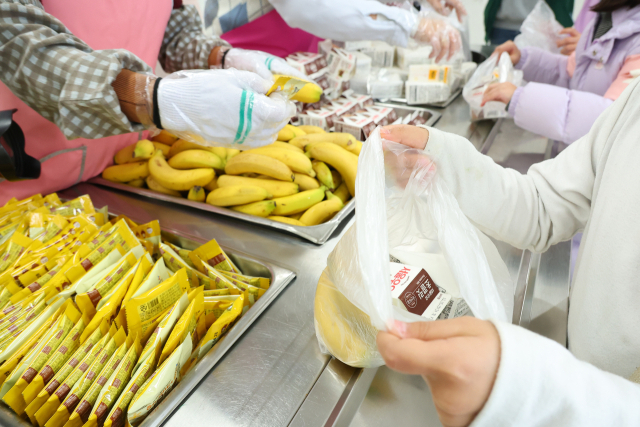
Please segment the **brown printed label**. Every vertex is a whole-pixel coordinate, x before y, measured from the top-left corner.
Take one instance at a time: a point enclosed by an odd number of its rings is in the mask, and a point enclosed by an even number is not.
[[[123,413],[123,411],[121,408],[117,408],[114,412],[110,418],[110,419],[112,422],[112,427],[117,427],[115,426],[119,425],[120,418]]]
[[[90,412],[93,405],[88,402],[84,399],[81,404],[78,407],[75,412],[77,412],[84,423],[86,423],[87,422],[90,415]]]
[[[64,406],[67,407],[68,412],[70,413],[75,409],[79,402],[79,398],[75,394],[71,394],[68,399],[64,402]],[[62,390],[60,390],[55,394],[59,395],[57,394]]]
[[[60,385],[60,383],[56,380],[55,379],[49,383],[45,389],[46,393],[50,395],[51,395],[57,390]]]
[[[107,378],[103,376],[100,376],[97,382],[98,385],[103,386],[107,382]]]
[[[89,298],[94,307],[98,307],[97,306],[102,297],[97,289],[95,289],[88,292],[87,291],[87,295]]]
[[[29,367],[25,372],[22,377],[26,382],[30,383],[37,374],[37,371],[31,367]]]
[[[426,271],[423,268],[404,290],[399,297],[409,312],[410,312],[420,315],[426,311],[428,307],[440,292],[438,288]]]
[[[214,257],[207,260],[207,263],[213,267],[225,261],[226,261],[225,257],[223,254],[219,254]]]
[[[104,403],[100,403],[98,407],[95,412],[94,412],[98,419],[99,421],[102,417],[106,417],[108,409],[108,406]]]
[[[82,372],[85,372],[89,365],[85,362],[83,362],[78,369]]]
[[[54,374],[54,372],[52,368],[48,365],[46,365],[41,371],[40,375],[43,379],[45,384],[46,384],[50,381]]]

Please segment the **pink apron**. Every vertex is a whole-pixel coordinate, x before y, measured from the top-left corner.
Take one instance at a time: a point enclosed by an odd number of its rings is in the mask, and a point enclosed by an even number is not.
[[[40,179],[17,182],[0,182],[0,205],[12,197],[23,198],[36,193],[45,194],[65,188],[98,175],[107,166],[112,163],[113,155],[121,148],[137,141],[140,136],[137,132],[92,140],[82,138],[67,140],[57,126],[45,119],[17,98],[4,84],[0,82],[0,110],[17,108],[14,118],[25,133],[27,153],[41,161],[42,170]],[[58,19],[76,36],[84,41],[95,50],[120,48],[131,51],[154,69],[164,33],[173,5],[173,0],[43,0],[45,11]]]
[[[224,33],[221,37],[235,47],[239,48],[263,51],[279,57],[285,57],[292,53],[299,52],[317,52],[318,42],[324,40],[299,29],[295,29],[289,26],[281,17],[276,10],[274,10],[240,27]]]

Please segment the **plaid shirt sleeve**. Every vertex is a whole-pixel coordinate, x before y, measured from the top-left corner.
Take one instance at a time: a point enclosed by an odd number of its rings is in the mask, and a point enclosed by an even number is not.
[[[208,58],[213,48],[217,46],[230,46],[227,42],[216,36],[204,35],[201,18],[195,6],[191,5],[185,5],[173,10],[166,28],[158,59],[164,70],[168,73],[186,69],[208,69]]]
[[[132,53],[122,49],[93,51],[86,43],[76,37],[56,18],[46,13],[38,0],[0,0],[0,79],[20,99],[44,117],[57,125],[68,139],[81,137],[93,139],[141,130],[143,125],[131,123],[120,109],[119,101],[111,84],[123,68],[138,72],[152,72],[144,62]]]

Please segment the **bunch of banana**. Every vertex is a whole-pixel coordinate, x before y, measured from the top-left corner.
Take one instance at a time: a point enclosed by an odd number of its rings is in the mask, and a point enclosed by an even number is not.
[[[146,187],[157,192],[176,197],[184,197],[195,202],[205,202],[214,206],[228,208],[241,213],[258,216],[295,226],[313,226],[328,221],[354,196],[358,157],[363,144],[347,133],[328,133],[319,127],[286,125],[278,134],[278,140],[266,146],[242,151],[217,147],[206,147],[174,137],[164,131],[150,141],[144,140],[123,149],[116,156],[116,165],[108,167],[103,173],[103,178],[141,188]]]

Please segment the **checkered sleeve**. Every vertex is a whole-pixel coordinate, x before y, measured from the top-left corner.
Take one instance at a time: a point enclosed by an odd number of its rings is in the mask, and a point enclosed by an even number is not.
[[[202,22],[196,7],[192,5],[185,5],[173,10],[166,28],[158,59],[164,70],[169,73],[186,69],[208,69],[208,58],[213,48],[217,46],[231,46],[218,36],[211,36],[203,34]]]
[[[1,0],[0,5],[0,79],[20,99],[44,117],[57,125],[68,139],[81,137],[93,139],[140,130],[142,126],[130,122],[120,109],[119,101],[111,84],[123,68],[138,72],[151,72],[150,67],[132,53],[125,50],[93,50],[85,43],[74,35],[56,18],[46,13],[38,0]]]

